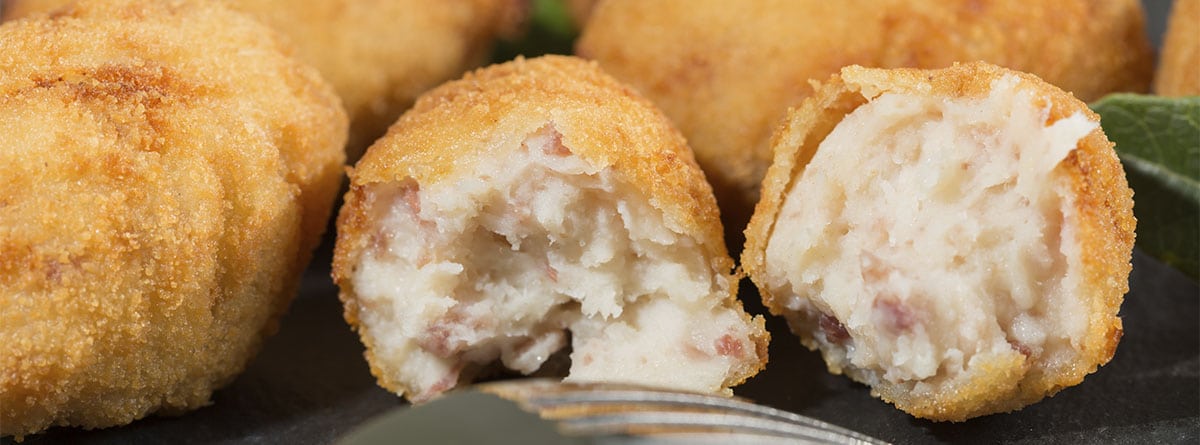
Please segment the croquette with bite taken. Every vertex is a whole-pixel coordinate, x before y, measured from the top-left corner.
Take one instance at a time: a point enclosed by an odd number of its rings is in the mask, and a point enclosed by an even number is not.
[[[362,336],[371,368],[381,385],[414,401],[425,401],[486,371],[494,363],[524,374],[536,372],[555,355],[569,353],[567,381],[628,383],[728,394],[730,388],[760,371],[766,360],[768,335],[762,318],[748,316],[735,296],[739,278],[724,245],[715,199],[685,142],[657,109],[590,63],[573,57],[548,56],[490,66],[428,92],[372,147],[350,173],[351,185],[339,214],[333,273],[345,306],[345,317]]]

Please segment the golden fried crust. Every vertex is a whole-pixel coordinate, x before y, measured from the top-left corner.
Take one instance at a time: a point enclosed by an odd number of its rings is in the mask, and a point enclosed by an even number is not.
[[[1045,81],[1073,94],[1082,101],[1089,102],[1115,91],[1146,92],[1153,71],[1153,52],[1144,31],[1144,15],[1140,0],[1076,0],[1049,2],[1031,2],[1015,0],[957,0],[953,1],[903,1],[899,8],[891,7],[883,20],[888,41],[876,66],[932,68],[948,67],[955,62],[985,61],[1015,70],[1033,74]]]
[[[338,232],[333,271],[346,307],[346,320],[357,327],[358,317],[351,277],[359,253],[367,247],[370,219],[364,188],[370,184],[401,181],[410,178],[423,185],[471,174],[477,166],[519,149],[524,139],[549,123],[562,135],[563,145],[597,168],[611,167],[641,189],[654,207],[662,211],[671,230],[691,235],[701,246],[716,272],[728,275],[734,266],[726,250],[715,199],[682,136],[653,105],[599,70],[595,63],[564,56],[547,56],[530,60],[520,59],[468,73],[464,78],[441,86],[422,96],[411,109],[376,142],[350,172],[351,185],[338,219]],[[755,338],[761,358],[766,356],[767,337]],[[727,302],[735,305],[737,283],[733,278]],[[755,369],[729,383],[735,384],[759,371]],[[398,392],[397,383],[380,381],[385,387]],[[382,379],[382,373],[373,368],[372,373]]]
[[[1111,358],[1122,333],[1121,321],[1116,315],[1128,287],[1135,226],[1132,195],[1112,144],[1099,128],[1083,138],[1056,170],[1071,180],[1083,269],[1083,289],[1078,297],[1089,302],[1090,314],[1086,344],[1079,346],[1080,355],[1071,371],[1060,374],[1018,372],[1022,363],[988,363],[985,377],[974,379],[969,385],[944,389],[929,399],[918,399],[897,388],[875,387],[881,397],[914,416],[938,420],[959,421],[985,414],[1015,410],[1077,383]],[[992,80],[1011,74],[1020,77],[1019,88],[1031,91],[1050,108],[1047,124],[1080,112],[1095,122],[1100,119],[1082,101],[1034,76],[976,62],[939,70],[846,68],[820,86],[815,94],[793,111],[771,140],[775,158],[763,183],[763,196],[746,231],[747,244],[740,262],[762,294],[764,303],[773,314],[782,315],[786,310],[766,284],[765,251],[784,200],[825,137],[849,113],[884,92],[919,94],[945,98],[982,97],[989,93]],[[851,377],[857,377],[853,370],[846,370]]]
[[[526,0],[224,0],[230,7],[250,14],[282,33],[295,44],[298,57],[316,67],[333,86],[343,101],[351,119],[349,158],[355,160],[423,92],[485,62],[496,37],[516,33],[526,13]],[[53,10],[73,0],[6,0],[3,16],[7,19]]]
[[[1165,96],[1191,96],[1200,95],[1200,41],[1200,0],[1175,0],[1168,22],[1154,87],[1156,93]]]
[[[771,160],[769,137],[790,108],[814,92],[808,81],[825,79],[845,65],[938,68],[957,62],[981,60],[1035,74],[1089,102],[1111,91],[1143,91],[1148,87],[1153,61],[1149,44],[1143,33],[1143,14],[1138,0],[1034,2],[1011,0],[889,0],[881,1],[759,0],[739,2],[737,9],[720,0],[671,0],[665,1],[609,0],[597,6],[575,49],[580,56],[597,60],[604,69],[648,97],[668,115],[688,139],[715,190],[727,227],[741,229],[758,199],[760,182]]]
[[[20,437],[58,424],[95,428],[127,423],[153,412],[176,413],[207,405],[212,390],[234,378],[275,326],[324,227],[340,177],[347,122],[334,93],[313,70],[294,61],[275,35],[254,21],[205,1],[86,1],[55,14],[0,25],[0,127],[0,254],[0,434]]]
[[[477,164],[493,159],[500,150],[514,150],[528,136],[551,121],[562,135],[563,143],[577,155],[596,167],[613,167],[638,184],[677,232],[693,234],[704,243],[705,253],[714,258],[727,257],[714,198],[683,137],[653,105],[599,70],[595,63],[564,56],[549,56],[531,60],[521,59],[468,73],[464,78],[444,85],[421,97],[409,113],[405,114],[356,166],[350,174],[354,186],[412,178],[419,183],[432,183],[472,172]]]

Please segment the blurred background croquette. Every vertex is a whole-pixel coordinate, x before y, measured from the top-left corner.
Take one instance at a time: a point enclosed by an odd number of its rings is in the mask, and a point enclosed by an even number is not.
[[[289,56],[283,39],[253,19],[216,3],[187,0],[140,2],[125,0],[82,1],[55,14],[0,25],[0,173],[0,410],[0,435],[21,437],[54,426],[104,427],[124,424],[152,413],[177,414],[209,404],[213,390],[233,380],[276,327],[327,221],[341,176],[348,121],[332,88],[313,69]]]
[[[423,92],[486,62],[497,38],[518,35],[525,18],[529,0],[219,0],[238,10],[248,13],[279,31],[295,44],[298,57],[316,67],[335,88],[350,116],[351,128],[347,150],[350,161],[356,160]],[[69,5],[74,0],[0,0],[4,3],[3,20],[9,20]]]
[[[769,137],[789,108],[813,93],[809,80],[824,79],[845,65],[938,68],[960,61],[983,61],[1034,74],[1088,102],[1114,91],[1146,91],[1152,74],[1153,54],[1143,31],[1143,12],[1137,0],[1068,0],[1049,2],[1010,0],[749,0],[733,3],[722,0],[607,0],[596,4],[576,46],[577,55],[597,60],[606,71],[637,89],[664,110],[685,135],[716,192],[732,247],[740,246],[740,234],[758,197],[759,184],[770,161]]]
[[[581,27],[587,22],[595,5],[601,0],[563,0],[569,18],[574,26]]]
[[[1193,96],[1200,95],[1200,0],[1175,0],[1171,10],[1164,39],[1154,86],[1156,94],[1166,96]]]

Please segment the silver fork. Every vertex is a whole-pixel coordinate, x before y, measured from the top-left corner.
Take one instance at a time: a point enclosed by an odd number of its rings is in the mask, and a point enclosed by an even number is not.
[[[525,410],[557,422],[561,432],[567,436],[620,437],[619,443],[805,443],[882,444],[886,442],[838,426],[800,415],[752,403],[743,399],[625,385],[601,384],[573,384],[544,379],[527,379],[480,384],[475,387],[478,391],[492,394],[515,402]]]

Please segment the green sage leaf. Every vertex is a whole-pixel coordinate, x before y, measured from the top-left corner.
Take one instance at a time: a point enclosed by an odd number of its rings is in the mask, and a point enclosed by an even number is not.
[[[1134,195],[1134,212],[1137,219],[1137,244],[1139,248],[1197,280],[1200,276],[1200,97],[1170,98],[1130,94],[1113,94],[1091,105],[1101,117],[1101,125],[1109,139],[1114,142]]]

